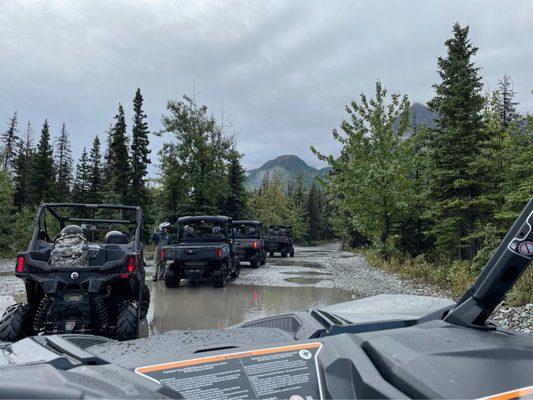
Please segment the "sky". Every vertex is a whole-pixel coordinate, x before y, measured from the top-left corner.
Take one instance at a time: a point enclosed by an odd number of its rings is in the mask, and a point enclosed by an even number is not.
[[[308,148],[313,145],[323,152],[335,154],[339,149],[330,132],[345,117],[344,106],[363,92],[372,95],[377,78],[391,91],[408,94],[411,101],[424,103],[433,96],[432,84],[438,81],[436,60],[445,54],[444,41],[450,37],[453,22],[470,25],[472,42],[480,48],[476,58],[487,90],[496,88],[499,79],[506,73],[512,77],[520,112],[533,112],[533,1],[414,1],[186,1],[165,1],[151,0],[117,1],[11,0],[2,2],[0,10],[0,130],[4,130],[12,113],[18,111],[22,129],[30,119],[37,137],[44,118],[48,118],[55,137],[64,121],[71,136],[75,159],[85,146],[90,147],[95,134],[102,136],[112,122],[119,102],[125,106],[131,128],[131,104],[136,88],[142,88],[150,131],[159,132],[168,100],[195,93],[198,102],[206,104],[215,116],[231,122],[228,132],[235,135],[238,150],[244,154],[243,165],[250,170],[281,154],[296,154],[314,167],[322,166]],[[173,140],[172,135],[166,134],[162,138],[152,137],[152,175],[156,174],[159,150],[163,141]]]

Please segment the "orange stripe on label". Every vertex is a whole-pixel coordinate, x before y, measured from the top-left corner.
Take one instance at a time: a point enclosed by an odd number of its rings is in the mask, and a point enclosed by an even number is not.
[[[235,353],[224,354],[206,357],[173,362],[168,363],[136,368],[135,372],[142,374],[153,372],[185,367],[207,363],[223,361],[238,358],[242,358],[272,354],[283,352],[319,348],[322,344],[319,342],[314,342],[312,343],[308,343],[296,345],[292,345],[273,348],[261,349]]]
[[[478,400],[504,400],[533,399],[533,386],[528,386],[530,387],[526,387],[506,392],[485,397]]]

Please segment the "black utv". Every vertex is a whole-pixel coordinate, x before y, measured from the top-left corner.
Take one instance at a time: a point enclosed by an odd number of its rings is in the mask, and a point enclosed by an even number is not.
[[[161,261],[165,263],[166,269],[164,277],[166,288],[178,288],[182,279],[189,279],[194,285],[201,280],[213,280],[213,287],[224,287],[229,277],[235,278],[239,276],[240,266],[234,255],[234,237],[231,218],[224,216],[186,216],[178,219],[177,234],[177,243],[163,247],[160,253]]]
[[[262,234],[262,223],[258,221],[238,220],[233,222],[233,226],[235,238],[235,254],[239,261],[249,262],[252,268],[256,268],[260,265],[265,265],[266,261],[266,252],[264,244],[264,240]]]
[[[283,258],[287,257],[287,254],[294,258],[294,247],[293,242],[292,227],[289,225],[270,225],[268,230],[265,236],[265,246],[266,250],[271,257],[276,253],[280,253]]]
[[[0,323],[0,340],[15,341],[29,335],[67,333],[89,333],[126,340],[138,337],[139,321],[146,316],[151,295],[145,283],[145,275],[142,244],[140,240],[141,220],[142,216],[140,207],[126,206],[58,203],[41,205],[38,211],[33,236],[27,250],[17,254],[15,276],[24,280],[27,302],[12,305],[5,312]]]

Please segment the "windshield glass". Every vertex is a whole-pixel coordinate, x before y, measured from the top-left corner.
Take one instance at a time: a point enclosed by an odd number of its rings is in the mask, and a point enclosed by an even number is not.
[[[211,241],[224,240],[226,237],[225,224],[221,222],[205,220],[199,221],[192,221],[185,223],[179,225],[179,241]]]
[[[234,227],[235,238],[259,238],[260,236],[260,228],[258,225],[240,224],[235,226]]]

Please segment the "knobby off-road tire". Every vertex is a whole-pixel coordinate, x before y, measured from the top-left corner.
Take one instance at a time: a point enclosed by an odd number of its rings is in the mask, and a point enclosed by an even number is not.
[[[122,341],[134,339],[138,338],[138,329],[139,325],[138,312],[138,306],[136,302],[128,301],[121,302],[120,311],[117,318],[116,330],[116,334],[115,336],[117,340]]]
[[[250,260],[250,264],[251,268],[258,268],[259,264],[258,259],[257,257],[252,257]]]
[[[180,276],[176,272],[169,270],[168,269],[165,273],[164,277],[165,285],[168,288],[178,288],[180,285]]]
[[[33,319],[32,313],[29,305],[21,303],[12,305],[6,309],[0,322],[0,340],[3,341],[15,342],[28,336],[32,335],[33,331],[32,327]]]
[[[142,282],[141,307],[141,316],[140,314],[141,319],[145,319],[147,315],[149,307],[150,301],[150,292],[148,287],[145,282]]]
[[[290,254],[289,252],[290,256],[290,257],[294,257],[295,251],[294,253],[294,249],[295,248],[291,249]]]

